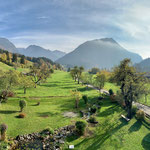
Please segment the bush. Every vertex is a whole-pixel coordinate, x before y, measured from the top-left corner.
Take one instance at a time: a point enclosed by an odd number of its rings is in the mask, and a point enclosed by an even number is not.
[[[84,135],[85,130],[86,126],[86,123],[83,121],[77,121],[75,125],[76,127],[76,129],[79,135]]]
[[[83,99],[85,104],[87,104],[88,99],[86,95],[83,95],[82,98]]]
[[[21,113],[17,116],[20,118],[25,118],[26,116],[26,114],[25,113]]]
[[[1,124],[0,126],[1,138],[0,140],[3,141],[5,141],[6,137],[6,131],[8,127],[6,124]]]
[[[132,114],[135,115],[138,109],[137,106],[133,105],[132,108]]]
[[[92,114],[96,113],[97,109],[96,106],[93,106],[90,111]]]
[[[89,120],[90,123],[94,123],[97,122],[95,117],[90,117]]]
[[[139,120],[144,120],[145,116],[145,115],[144,111],[140,110],[139,109],[136,113],[136,118]]]
[[[11,91],[8,91],[7,96],[9,97],[13,97],[14,95],[15,94]]]
[[[50,127],[46,127],[44,130],[44,131],[48,131],[50,134],[54,134],[54,130]]]
[[[7,150],[8,148],[8,143],[3,141],[4,142],[0,141],[0,150]]]
[[[114,93],[112,89],[109,89],[109,93],[110,95],[114,95]]]
[[[25,106],[26,108],[26,104],[27,105],[25,100],[21,100],[20,99],[19,104],[21,110],[20,111],[22,112],[24,108]]]

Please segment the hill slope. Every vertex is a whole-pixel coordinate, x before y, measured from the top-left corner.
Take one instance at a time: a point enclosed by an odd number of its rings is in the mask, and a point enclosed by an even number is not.
[[[51,51],[47,49],[45,49],[39,46],[35,45],[31,45],[29,46],[25,49],[26,48],[18,48],[19,53],[22,54],[26,56],[35,57],[45,57],[50,59],[54,61],[64,56],[65,54],[66,53],[57,50],[53,51]]]
[[[84,43],[79,46],[73,51],[67,54],[63,57],[56,61],[59,63],[68,66],[66,67],[71,67],[76,65],[80,66],[84,66],[87,69],[89,69],[93,67],[104,68],[109,69],[119,64],[119,62],[125,58],[129,58],[131,59],[133,63],[137,63],[141,61],[142,61],[142,57],[139,55],[128,51],[119,45],[116,41],[111,38],[106,38],[102,39],[98,39],[90,41],[88,41]]]
[[[139,63],[135,64],[135,66],[137,70],[137,71],[144,72],[150,72],[150,58],[146,58],[148,59],[145,59]]]
[[[0,38],[0,48],[6,50],[10,52],[17,53],[17,50],[14,44],[9,41],[8,39],[4,38]]]

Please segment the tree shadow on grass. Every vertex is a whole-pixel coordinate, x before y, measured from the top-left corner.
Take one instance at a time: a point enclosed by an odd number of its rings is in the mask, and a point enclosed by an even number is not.
[[[58,113],[46,112],[38,113],[40,112],[37,113],[38,117],[42,117],[45,118],[54,116],[60,114]]]
[[[104,111],[101,112],[97,115],[100,117],[105,117],[113,114],[117,111],[118,113],[119,109],[119,106],[118,105],[114,105],[110,107]]]
[[[142,145],[145,150],[150,150],[150,133],[148,133],[143,139],[141,143]]]
[[[92,91],[94,89],[90,88],[82,87],[81,88],[77,88],[78,91],[83,92],[88,91]]]
[[[137,121],[128,129],[129,131],[129,133],[135,132],[139,130],[141,128],[142,124],[142,122],[138,120],[139,121]]]
[[[0,110],[0,114],[11,114],[19,112],[20,111],[16,111],[4,110]]]
[[[112,124],[110,124],[109,120],[106,120],[103,124],[101,130],[104,130],[101,132],[105,132],[103,134],[99,134],[102,133],[98,130],[97,129],[98,134],[97,134],[93,137],[86,139],[85,139],[76,145],[74,146],[76,147],[80,147],[78,146],[83,145],[89,143],[90,140],[93,140],[92,144],[88,147],[87,146],[86,150],[95,150],[100,149],[103,143],[120,129],[124,126],[128,124],[127,122],[122,119],[119,119],[120,123],[118,126],[116,122]],[[125,134],[124,132],[123,134]]]

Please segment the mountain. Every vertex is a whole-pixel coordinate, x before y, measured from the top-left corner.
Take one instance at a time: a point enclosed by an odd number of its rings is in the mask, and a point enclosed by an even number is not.
[[[37,57],[45,57],[50,59],[54,61],[62,57],[66,54],[65,52],[57,51],[59,50],[51,51],[47,49],[45,49],[39,46],[35,45],[31,45],[29,46],[25,49],[26,48],[18,48],[18,52],[21,54],[26,55],[24,56]]]
[[[150,58],[146,58],[148,59],[145,59],[139,63],[137,63],[134,65],[137,71],[142,72],[150,72]]]
[[[36,57],[45,57],[50,59],[54,61],[62,57],[67,53],[60,51],[57,50],[53,51],[46,49],[43,48],[39,46],[35,45],[31,45],[26,48],[17,48],[19,53],[25,55],[25,56]]]
[[[93,67],[103,68],[110,69],[115,66],[119,64],[119,62],[125,58],[129,58],[131,59],[133,63],[137,63],[141,61],[142,61],[142,57],[139,55],[135,53],[130,52],[125,49],[118,44],[114,39],[110,38],[104,38],[102,39],[98,39],[90,41],[88,41],[80,45],[73,51],[67,54],[63,57],[57,60],[56,62],[57,62],[68,67],[72,67],[76,65],[79,66],[83,66],[86,68],[84,69],[89,69]]]
[[[14,44],[9,41],[8,39],[4,38],[0,38],[0,48],[6,50],[10,52],[17,53],[17,50]]]

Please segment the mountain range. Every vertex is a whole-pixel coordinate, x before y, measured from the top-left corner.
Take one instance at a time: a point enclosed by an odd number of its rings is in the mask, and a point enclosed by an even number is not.
[[[7,39],[5,38],[0,38],[0,48],[8,51],[13,53],[17,53],[22,54],[26,56],[35,57],[45,57],[51,59],[53,61],[54,61],[60,58],[61,57],[62,57],[67,53],[57,50],[52,51],[41,47],[36,45],[31,45],[26,48],[16,48],[16,46],[11,42]]]
[[[119,64],[121,60],[122,60],[125,58],[129,58],[132,60],[133,64],[136,63],[138,63],[142,61],[142,57],[136,53],[130,52],[118,44],[114,39],[110,38],[102,38],[104,39],[99,39],[88,41],[80,45],[73,51],[67,54],[63,57],[57,60],[57,62],[68,67],[72,67],[76,65],[78,66],[82,66],[86,69],[89,69],[93,67],[97,67],[101,69],[110,69],[115,66]]]

